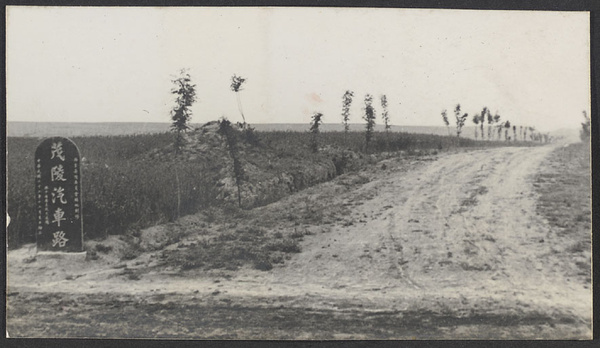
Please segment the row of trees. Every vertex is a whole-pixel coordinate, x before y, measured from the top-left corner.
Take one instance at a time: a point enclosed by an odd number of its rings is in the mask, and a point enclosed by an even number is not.
[[[171,128],[176,134],[175,141],[175,145],[176,153],[179,153],[183,144],[183,133],[189,129],[189,124],[192,116],[191,107],[196,100],[196,85],[192,83],[191,77],[187,69],[182,69],[178,77],[172,80],[174,87],[171,92],[176,95],[175,105],[171,112],[172,123]],[[370,145],[373,139],[376,115],[376,111],[373,105],[373,96],[367,93],[364,100],[365,105],[363,118],[366,122],[365,141],[365,151],[369,151]],[[230,89],[236,93],[237,105],[243,121],[239,126],[243,129],[248,128],[243,109],[240,96],[240,92],[246,79],[238,75],[234,74],[231,79]],[[353,91],[347,90],[344,94],[342,100],[342,121],[344,125],[344,130],[346,134],[349,132],[350,107],[353,101],[354,95]],[[311,147],[314,152],[318,152],[318,139],[319,127],[322,122],[323,114],[319,112],[315,112],[311,117],[311,123],[310,132],[313,134],[311,138]],[[380,101],[382,109],[382,119],[387,133],[391,127],[389,116],[387,96],[385,94],[380,97]]]
[[[364,112],[363,119],[366,123],[365,140],[365,151],[368,152],[373,139],[376,116],[376,110],[373,104],[373,96],[370,94],[366,94],[364,100]],[[345,137],[349,130],[349,120],[350,112],[349,114],[350,107],[354,93],[353,91],[347,90],[342,97],[342,121],[344,125]],[[387,96],[384,94],[380,96],[380,102],[382,109],[382,113],[381,117],[383,122],[386,133],[390,130],[391,126],[390,122]]]
[[[521,140],[526,141],[528,132],[531,141],[549,141],[549,135],[536,132],[534,127],[528,127],[518,126],[519,136],[517,136],[517,126],[512,124],[507,120],[501,123],[501,117],[497,112],[493,115],[488,107],[483,107],[482,112],[472,115],[472,121],[475,125],[475,139],[488,140],[500,140],[504,129],[504,140]],[[172,129],[176,134],[175,144],[176,152],[179,153],[183,142],[182,133],[189,129],[189,124],[192,113],[190,108],[196,100],[196,85],[192,84],[190,75],[186,69],[182,69],[178,77],[173,80],[174,86],[172,93],[176,95],[176,104],[171,112]],[[364,98],[364,112],[363,119],[366,123],[365,136],[365,151],[368,152],[373,139],[376,115],[372,94],[366,94]],[[248,128],[242,106],[240,92],[246,79],[235,74],[231,78],[230,88],[236,95],[237,103],[243,122],[238,125],[243,129]],[[347,90],[342,97],[342,120],[346,140],[349,129],[350,109],[354,96],[354,91]],[[316,111],[311,117],[310,132],[313,134],[311,138],[311,147],[314,152],[318,152],[318,141],[319,127],[322,122],[323,114]],[[456,125],[456,136],[460,137],[469,115],[461,111],[461,105],[457,104],[453,111]],[[382,113],[381,117],[385,127],[385,131],[389,132],[391,127],[389,117],[387,96],[383,94],[380,98]],[[443,110],[441,116],[450,136],[450,125],[447,110]],[[584,111],[587,124],[582,124],[583,128],[581,134],[582,140],[585,135],[586,129],[589,135],[589,119]],[[485,130],[485,122],[487,121],[487,137]],[[512,127],[512,136],[508,135]]]
[[[374,136],[374,132],[376,116],[376,111],[373,105],[373,96],[370,94],[366,94],[364,100],[365,105],[363,119],[366,123],[365,138],[365,151],[368,152]],[[354,91],[347,90],[342,97],[342,123],[344,126],[344,141],[346,141],[348,133],[350,129],[349,121],[350,117],[350,109],[354,96]],[[323,114],[319,112],[315,112],[311,117],[310,131],[312,135],[311,138],[311,148],[314,152],[318,152],[318,141],[319,127],[322,122]],[[386,131],[388,133],[391,127],[389,115],[387,96],[384,94],[380,96],[380,101],[382,109],[382,113],[381,117]]]
[[[529,130],[529,139],[533,141],[540,141],[548,142],[550,139],[549,134],[544,134],[537,132],[534,127],[522,126],[511,125],[509,120],[502,122],[501,117],[497,111],[493,116],[488,107],[483,107],[481,112],[473,115],[472,121],[475,125],[474,131],[476,140],[480,137],[482,141],[486,139],[485,124],[487,120],[487,140],[501,140],[503,129],[504,131],[504,141],[515,140],[519,140],[526,141]],[[454,114],[456,123],[456,136],[460,137],[463,128],[468,118],[468,113],[462,113],[460,104],[457,104],[454,110]],[[448,117],[447,110],[444,109],[441,113],[442,120],[447,128],[450,136],[450,123]],[[520,134],[517,137],[517,128]],[[512,128],[512,136],[509,134]]]
[[[354,91],[347,90],[342,97],[342,122],[344,125],[344,129],[346,133],[350,130],[349,126],[350,108],[354,95]],[[375,123],[374,122],[376,115],[373,105],[373,96],[370,94],[366,94],[364,99],[365,105],[364,111],[366,112],[363,118],[367,123],[367,129],[372,129]],[[383,94],[380,98],[382,109],[382,119],[384,123],[386,132],[391,128],[389,116],[387,95]]]

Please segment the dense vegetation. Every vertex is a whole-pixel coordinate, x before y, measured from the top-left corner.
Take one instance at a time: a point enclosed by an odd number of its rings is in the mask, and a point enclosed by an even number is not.
[[[192,161],[176,157],[154,160],[147,156],[150,151],[162,148],[172,148],[173,134],[164,133],[143,135],[98,137],[77,137],[71,138],[79,147],[82,158],[83,221],[86,238],[99,238],[111,234],[124,234],[127,230],[147,227],[158,223],[172,221],[181,216],[199,211],[207,207],[223,206],[225,202],[220,195],[216,183],[220,178],[219,164],[214,161]],[[276,171],[328,158],[334,161],[337,175],[357,167],[346,168],[345,154],[352,153],[357,157],[365,158],[364,132],[330,132],[322,134],[318,144],[324,151],[315,154],[311,148],[311,134],[295,132],[252,132],[251,136],[242,137],[245,146],[255,148],[254,157],[270,158],[269,167]],[[35,240],[34,233],[36,226],[34,188],[34,152],[42,139],[11,137],[7,139],[8,156],[7,161],[8,186],[7,191],[7,208],[11,218],[8,234],[10,246],[15,247]],[[449,148],[481,146],[481,142],[457,137],[399,133],[374,133],[369,152],[376,156],[384,152],[405,151],[410,154],[423,150],[441,151]],[[506,146],[506,142],[488,142],[485,146]],[[316,182],[302,178],[305,182],[298,189]],[[265,204],[280,197],[263,200],[254,204]]]
[[[82,158],[82,182],[84,230],[88,236],[97,236],[122,233],[127,227],[138,226],[146,226],[153,223],[170,220],[173,215],[173,195],[168,192],[173,190],[175,169],[179,169],[184,186],[192,186],[182,192],[190,194],[187,198],[189,211],[199,204],[197,190],[210,186],[198,182],[202,177],[197,178],[197,168],[186,164],[175,166],[171,163],[155,163],[132,160],[154,147],[169,146],[173,140],[172,134],[146,135],[107,137],[91,137],[71,138],[79,147]],[[12,222],[8,228],[9,243],[13,246],[32,240],[36,225],[35,217],[34,178],[34,153],[41,140],[36,138],[7,138],[7,175],[8,179],[7,192],[7,208]],[[195,181],[197,189],[193,189]]]

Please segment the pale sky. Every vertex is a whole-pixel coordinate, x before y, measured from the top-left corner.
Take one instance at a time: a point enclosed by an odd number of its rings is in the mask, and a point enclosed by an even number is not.
[[[350,122],[362,122],[365,93],[373,94],[378,118],[381,111],[379,95],[387,94],[391,122],[395,125],[443,125],[440,114],[446,108],[450,114],[457,103],[472,116],[486,106],[513,124],[534,126],[541,131],[579,127],[584,109],[590,115],[589,12],[510,11],[329,8],[93,8],[9,7],[7,11],[7,120],[13,121],[116,122],[169,122],[174,99],[170,91],[173,78],[181,68],[188,68],[197,89],[198,100],[194,106],[192,122],[201,123],[225,116],[234,121],[241,121],[234,93],[229,88],[231,76],[236,73],[247,79],[240,97],[248,123],[309,123],[311,113],[322,112],[326,123],[340,123],[342,96],[347,89],[355,92]]]

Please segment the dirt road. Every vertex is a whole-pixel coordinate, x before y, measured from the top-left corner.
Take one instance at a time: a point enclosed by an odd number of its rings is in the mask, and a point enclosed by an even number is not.
[[[377,170],[338,178],[257,210],[257,214],[272,215],[308,200],[320,201],[336,218],[318,233],[304,237],[301,251],[283,265],[266,272],[247,268],[223,275],[188,272],[185,277],[170,274],[169,268],[151,267],[135,281],[116,276],[121,270],[98,264],[80,265],[53,259],[26,263],[27,249],[17,250],[9,254],[9,288],[8,327],[15,335],[156,337],[338,339],[397,338],[588,338],[591,333],[591,291],[588,284],[565,273],[560,267],[561,259],[546,221],[536,214],[532,177],[554,146],[527,148],[499,148],[443,155],[414,162],[408,170],[405,163],[391,159],[379,164]],[[68,326],[57,329],[47,312],[39,316],[49,320],[32,320],[35,312],[25,311],[20,307],[43,302],[69,309],[62,316],[65,322],[91,320],[96,328]],[[130,270],[151,265],[152,255],[148,254],[128,263]],[[161,306],[156,315],[139,321],[139,312]],[[366,183],[340,189],[358,177],[366,177]],[[134,322],[140,321],[138,328],[122,329],[123,321]],[[196,315],[203,318],[193,323],[181,321]],[[104,314],[90,319],[90,312]],[[106,308],[107,303],[117,303],[113,309]]]

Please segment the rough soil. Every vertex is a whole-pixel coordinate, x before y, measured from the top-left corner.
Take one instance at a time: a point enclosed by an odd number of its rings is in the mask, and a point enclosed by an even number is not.
[[[370,170],[342,176],[247,213],[241,221],[275,231],[301,231],[301,251],[267,272],[247,266],[235,270],[183,271],[160,260],[161,250],[143,253],[129,262],[114,258],[109,252],[94,262],[35,255],[34,247],[10,251],[8,257],[7,330],[12,337],[155,337],[253,339],[587,339],[591,337],[591,282],[578,267],[570,267],[561,251],[566,243],[582,243],[581,232],[573,241],[564,233],[558,238],[548,213],[539,212],[540,193],[534,189],[534,180],[558,146],[499,148],[413,158],[385,160]],[[183,218],[176,226],[189,232],[166,250],[184,249],[207,234],[232,226],[225,223],[200,226],[200,215]],[[589,258],[591,237],[583,248],[569,249],[573,257]],[[290,215],[308,211],[308,206],[313,207],[313,220],[299,221]],[[114,240],[113,250],[124,247]]]

